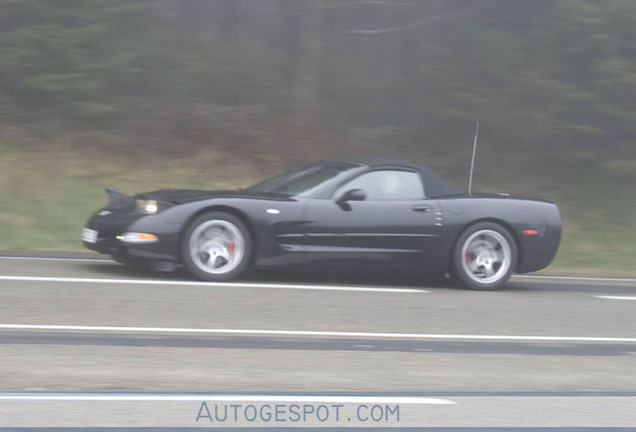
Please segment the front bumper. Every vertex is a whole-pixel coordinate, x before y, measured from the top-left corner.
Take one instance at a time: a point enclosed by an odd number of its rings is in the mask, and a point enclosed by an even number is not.
[[[102,209],[91,216],[82,232],[82,241],[85,247],[103,254],[108,254],[118,259],[167,261],[178,262],[179,255],[178,250],[179,230],[176,224],[165,221],[160,214],[154,215],[144,215],[129,209],[125,210],[113,211]],[[157,236],[157,241],[145,243],[133,243],[125,241],[121,236],[130,232],[150,233]]]

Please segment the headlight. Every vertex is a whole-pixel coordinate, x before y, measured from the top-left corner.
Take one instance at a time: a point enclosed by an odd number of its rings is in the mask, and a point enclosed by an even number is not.
[[[156,200],[136,200],[136,210],[142,213],[147,214],[156,214],[158,210],[158,204]]]

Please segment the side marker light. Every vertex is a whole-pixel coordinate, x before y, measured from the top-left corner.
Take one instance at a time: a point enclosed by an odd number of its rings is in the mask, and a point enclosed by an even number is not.
[[[118,235],[116,238],[121,241],[127,243],[152,243],[158,241],[158,236],[154,235],[155,234],[143,233],[127,232],[122,235]]]

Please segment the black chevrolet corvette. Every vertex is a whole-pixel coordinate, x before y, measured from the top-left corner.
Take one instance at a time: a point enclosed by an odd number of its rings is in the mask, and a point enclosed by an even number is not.
[[[541,200],[514,198],[502,195],[470,195],[450,184],[421,165],[383,160],[339,159],[318,162],[283,174],[239,191],[162,190],[129,196],[109,189],[109,205],[92,215],[81,234],[86,247],[110,255],[117,261],[129,264],[149,263],[156,268],[170,270],[181,264],[197,278],[213,281],[226,281],[234,278],[247,268],[303,264],[350,265],[406,265],[419,272],[448,273],[462,286],[474,289],[496,289],[502,287],[512,273],[528,273],[549,266],[557,252],[561,235],[561,218],[556,204]]]

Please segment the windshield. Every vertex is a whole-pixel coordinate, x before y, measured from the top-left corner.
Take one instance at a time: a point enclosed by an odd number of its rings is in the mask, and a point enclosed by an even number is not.
[[[356,165],[343,162],[329,162],[309,165],[289,172],[284,173],[251,186],[246,190],[261,192],[282,194],[292,196],[306,195],[312,190],[325,182],[350,169],[356,167]]]

